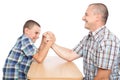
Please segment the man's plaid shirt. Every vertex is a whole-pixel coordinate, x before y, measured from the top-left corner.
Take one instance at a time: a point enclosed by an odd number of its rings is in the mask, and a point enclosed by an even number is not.
[[[105,69],[109,69],[113,71],[112,72],[110,76],[110,79],[108,80],[119,80],[120,78],[118,62],[120,62],[118,58],[119,58],[120,52],[120,42],[118,38],[114,35],[104,26],[103,27],[94,32],[93,32],[91,36],[89,35],[90,36],[85,36],[81,42],[80,40],[80,43],[72,50],[74,51],[82,57],[83,57],[83,63],[85,78],[85,80],[94,80],[95,75],[96,76],[98,69],[99,68]]]

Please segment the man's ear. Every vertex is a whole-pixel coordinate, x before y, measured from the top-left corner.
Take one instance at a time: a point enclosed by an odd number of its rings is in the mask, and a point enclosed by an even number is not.
[[[103,17],[99,14],[96,15],[96,20],[98,21]]]

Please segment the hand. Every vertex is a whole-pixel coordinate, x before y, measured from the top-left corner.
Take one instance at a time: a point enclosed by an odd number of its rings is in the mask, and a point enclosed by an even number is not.
[[[109,78],[101,77],[102,76],[98,76],[93,79],[95,80],[109,80]]]
[[[96,80],[109,80],[109,75],[110,77],[111,70],[100,69],[99,67],[98,72],[95,78],[93,79]]]
[[[51,46],[52,45],[53,45],[56,40],[55,36],[52,32],[48,31],[44,33],[43,32],[43,37],[42,41],[46,44]]]
[[[42,38],[42,40],[37,52],[38,53],[33,56],[36,61],[40,63],[41,62],[43,61],[47,54],[49,50],[55,41],[56,40],[54,34],[52,32],[48,31],[48,32],[43,33]]]

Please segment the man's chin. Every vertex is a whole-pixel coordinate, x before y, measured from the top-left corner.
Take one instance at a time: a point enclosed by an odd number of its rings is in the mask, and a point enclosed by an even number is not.
[[[86,27],[85,25],[85,29],[88,29],[87,25]]]
[[[85,29],[90,30],[90,28],[86,27],[85,28]]]

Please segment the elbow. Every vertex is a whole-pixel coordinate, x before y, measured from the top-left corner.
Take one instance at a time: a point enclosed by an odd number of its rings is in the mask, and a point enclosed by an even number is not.
[[[45,58],[41,58],[39,57],[33,56],[33,58],[36,59],[34,60],[38,62],[36,63],[42,63],[44,59]]]
[[[72,62],[74,60],[72,59],[67,59],[68,62]]]
[[[75,59],[71,58],[66,58],[66,60],[69,62],[71,62]]]
[[[35,60],[38,62],[36,63],[42,63],[44,61],[40,59]]]
[[[72,60],[67,60],[68,62],[72,62]]]
[[[71,62],[76,59],[80,57],[78,56],[67,56],[66,59],[68,62]]]

